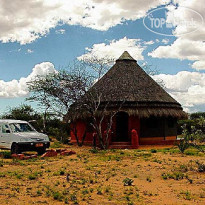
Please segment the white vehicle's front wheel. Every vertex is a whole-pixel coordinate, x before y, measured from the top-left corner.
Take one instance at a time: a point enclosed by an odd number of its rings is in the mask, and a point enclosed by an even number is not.
[[[13,143],[11,147],[11,154],[20,154],[21,153],[18,145],[19,144]]]

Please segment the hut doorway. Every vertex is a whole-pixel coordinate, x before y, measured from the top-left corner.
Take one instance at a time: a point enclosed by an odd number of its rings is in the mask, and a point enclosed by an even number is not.
[[[125,112],[118,112],[116,115],[116,136],[115,141],[118,142],[127,142],[129,141],[128,134],[128,121],[129,117],[127,113]]]

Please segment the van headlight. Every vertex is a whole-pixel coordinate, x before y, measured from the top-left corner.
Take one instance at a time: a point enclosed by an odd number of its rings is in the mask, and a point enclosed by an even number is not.
[[[44,140],[47,141],[49,141],[49,137],[46,135]]]

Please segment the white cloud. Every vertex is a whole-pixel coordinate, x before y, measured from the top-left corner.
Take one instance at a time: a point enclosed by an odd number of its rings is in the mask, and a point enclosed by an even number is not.
[[[205,109],[205,73],[183,71],[181,71],[175,75],[161,74],[157,75],[153,77],[155,80],[163,80],[163,82],[168,93],[174,97],[179,103],[181,103],[185,111],[189,112],[204,111]]]
[[[148,53],[148,55],[153,57],[156,58],[174,58],[178,59],[183,60],[187,59],[193,61],[197,61],[192,64],[192,68],[196,69],[197,70],[205,70],[205,42],[199,41],[195,41],[181,37],[176,40],[175,41],[173,44],[165,46],[160,46],[152,52]]]
[[[61,35],[65,34],[65,29],[58,29],[60,30],[56,30],[55,33],[57,34],[61,34]]]
[[[27,53],[33,53],[34,51],[30,49],[27,49]]]
[[[194,32],[184,35],[182,35],[175,40],[171,45],[164,46],[160,46],[153,51],[147,54],[155,58],[174,58],[183,60],[186,59],[193,61],[196,61],[192,64],[192,68],[199,70],[205,70],[205,37],[204,39],[205,33],[205,24],[202,24],[200,20],[195,21],[195,26],[198,30]],[[202,16],[205,22],[205,12],[204,0],[186,0],[182,1],[176,0],[173,2],[178,3],[179,7],[168,6],[169,11],[168,13],[168,22],[173,22],[173,11],[175,19],[178,18],[175,22],[176,29],[174,31],[174,35],[178,36],[182,33],[187,33],[194,28],[187,26],[184,25],[187,25],[179,22],[191,22],[191,19],[196,19],[196,11]],[[186,12],[182,12],[183,7],[191,9],[190,11]]]
[[[153,40],[151,40],[143,43],[146,45],[151,45],[155,43]]]
[[[162,43],[167,44],[169,43],[169,39],[162,39]]]
[[[0,98],[7,98],[20,97],[27,96],[29,92],[28,89],[28,87],[26,83],[32,80],[33,78],[34,80],[36,76],[44,76],[50,73],[52,73],[56,72],[56,71],[53,64],[49,62],[44,62],[34,66],[34,67],[32,70],[31,75],[30,73],[27,77],[23,77],[19,79],[21,80],[14,80],[6,82],[2,80],[0,80]]]
[[[125,37],[119,40],[113,40],[109,42],[109,44],[102,43],[93,45],[92,48],[86,48],[87,53],[78,57],[79,60],[92,58],[92,56],[94,56],[100,59],[100,58],[104,58],[109,57],[115,59],[119,58],[121,54],[125,51],[128,51],[132,57],[136,59],[137,60],[143,60],[144,58],[142,54],[142,53],[146,47],[142,46],[140,42],[142,40],[138,39],[129,39]]]
[[[12,1],[0,0],[0,26],[1,30],[0,35],[0,41],[5,42],[19,42],[22,44],[30,43],[47,34],[51,28],[55,28],[58,24],[79,25],[100,30],[106,30],[118,24],[120,24],[126,20],[135,20],[145,16],[147,11],[150,9],[169,2],[171,0],[146,0],[142,1],[130,0],[125,1],[123,0],[80,0],[76,1],[70,0],[40,0],[36,1],[26,0],[18,0]]]

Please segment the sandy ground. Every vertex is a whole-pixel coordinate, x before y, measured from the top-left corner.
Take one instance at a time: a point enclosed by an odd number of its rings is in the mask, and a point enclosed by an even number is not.
[[[77,154],[70,156],[60,156],[44,159],[33,159],[20,161],[11,159],[0,159],[0,205],[9,204],[15,205],[32,204],[108,204],[112,205],[119,204],[181,204],[205,204],[205,173],[198,171],[196,160],[205,163],[205,156],[199,153],[194,152],[194,157],[191,149],[188,153],[189,155],[178,153],[178,148],[168,148],[164,146],[144,146],[137,150],[118,150],[100,151],[96,153],[92,153],[89,147],[65,146],[69,150],[74,150]],[[125,186],[124,181],[126,177],[128,181],[133,180],[130,186]],[[156,154],[152,149],[157,149]]]

